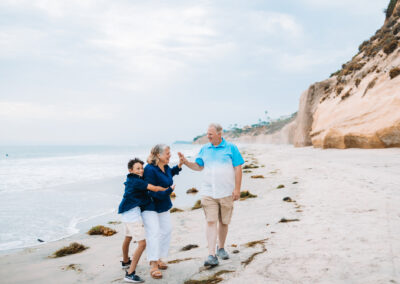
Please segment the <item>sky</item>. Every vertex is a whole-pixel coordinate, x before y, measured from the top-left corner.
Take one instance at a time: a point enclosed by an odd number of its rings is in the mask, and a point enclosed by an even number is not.
[[[326,79],[357,53],[359,45],[381,27],[384,21],[384,10],[390,0],[296,0],[276,1],[226,0],[194,1],[183,0],[153,1],[115,0],[111,1],[91,0],[0,0],[0,145],[137,145],[173,142],[177,140],[190,140],[206,131],[209,123],[216,122],[227,128],[234,124],[244,126],[265,118],[265,110],[272,119],[297,111],[300,96],[312,83]]]

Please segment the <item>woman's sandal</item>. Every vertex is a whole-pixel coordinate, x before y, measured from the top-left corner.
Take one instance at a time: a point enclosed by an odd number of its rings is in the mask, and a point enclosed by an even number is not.
[[[162,278],[162,274],[158,269],[157,267],[153,267],[152,269],[151,267],[150,273],[151,277],[155,279],[159,279]]]
[[[159,262],[156,264],[158,264],[158,268],[162,270],[166,270],[168,267],[168,265],[161,261],[157,261]]]

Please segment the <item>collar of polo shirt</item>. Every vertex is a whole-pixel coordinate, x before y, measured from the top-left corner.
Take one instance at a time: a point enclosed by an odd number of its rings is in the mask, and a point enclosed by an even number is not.
[[[215,146],[210,142],[209,148],[221,148],[225,146],[226,144],[226,142],[223,137],[222,140],[220,144],[216,146]]]

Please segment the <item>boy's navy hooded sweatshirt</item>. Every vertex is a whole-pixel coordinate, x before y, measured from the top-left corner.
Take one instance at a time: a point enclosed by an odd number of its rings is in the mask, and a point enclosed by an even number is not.
[[[121,202],[118,210],[118,214],[125,212],[137,206],[146,207],[152,205],[152,200],[148,192],[147,188],[149,183],[143,180],[143,178],[138,175],[130,173],[127,177],[125,184],[125,191]],[[173,189],[169,188],[165,191],[153,192],[155,198],[164,198],[169,195]]]

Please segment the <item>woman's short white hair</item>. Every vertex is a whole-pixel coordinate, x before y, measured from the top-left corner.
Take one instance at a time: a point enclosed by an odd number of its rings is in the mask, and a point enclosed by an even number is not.
[[[215,129],[218,134],[222,133],[223,128],[222,127],[220,124],[216,123],[211,123],[209,126],[210,129],[211,127]]]
[[[147,163],[151,164],[156,165],[159,163],[159,155],[163,154],[166,149],[171,147],[165,144],[156,144],[151,150],[151,152],[147,160]]]

